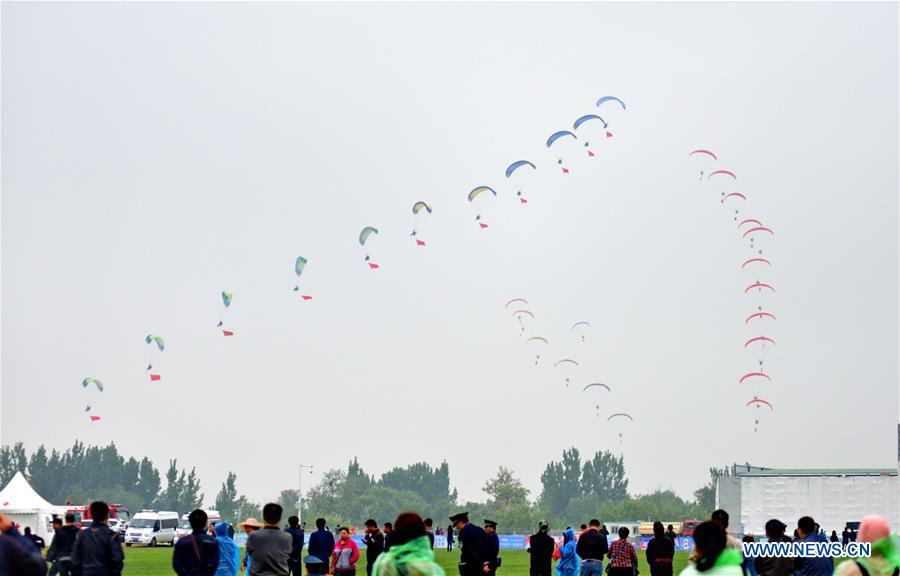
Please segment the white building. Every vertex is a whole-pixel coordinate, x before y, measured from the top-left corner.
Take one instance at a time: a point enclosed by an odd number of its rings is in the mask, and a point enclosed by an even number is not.
[[[731,519],[729,528],[731,532],[763,536],[766,520],[776,518],[788,525],[788,534],[792,531],[801,516],[811,516],[829,534],[833,529],[840,534],[847,522],[857,522],[867,515],[876,514],[887,517],[894,531],[900,530],[900,480],[897,469],[774,469],[742,465],[733,465],[730,476],[719,477],[716,488],[716,505],[729,513]]]

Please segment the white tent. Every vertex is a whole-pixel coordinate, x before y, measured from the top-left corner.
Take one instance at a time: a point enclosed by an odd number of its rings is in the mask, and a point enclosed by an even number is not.
[[[30,527],[32,532],[44,538],[49,547],[53,534],[51,523],[53,515],[65,513],[63,508],[51,504],[41,497],[31,486],[20,471],[13,478],[0,492],[0,513],[6,515],[24,531],[24,527]]]

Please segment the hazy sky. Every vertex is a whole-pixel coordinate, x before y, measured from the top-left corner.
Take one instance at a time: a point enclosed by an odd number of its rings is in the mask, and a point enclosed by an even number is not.
[[[447,462],[462,498],[482,498],[481,485],[500,465],[511,466],[536,496],[541,470],[566,447],[623,452],[633,492],[670,487],[686,497],[707,478],[707,467],[738,462],[777,467],[895,467],[898,390],[898,9],[897,3],[479,4],[2,3],[2,441],[55,447],[115,441],[125,454],[196,465],[210,501],[229,470],[237,472],[239,489],[260,501],[296,484],[298,462],[316,465],[311,481],[354,457],[372,474],[415,461]],[[739,270],[747,251],[716,186],[698,179],[706,165],[688,151],[707,146],[739,177],[729,189],[749,196],[744,215],[761,219],[777,233],[764,249],[775,265],[765,276],[779,291],[764,304],[776,313],[777,351],[766,361],[772,384],[737,383],[756,358],[744,352],[745,318],[757,304],[742,288],[757,277]],[[580,141],[549,152],[543,143],[551,132],[567,128],[607,93],[623,98],[627,112],[603,105],[614,138],[586,124]],[[550,339],[539,367],[503,303],[522,295],[537,317],[526,331]],[[495,186],[500,196],[479,198],[485,231],[478,229],[466,193],[479,183]],[[169,346],[154,362],[163,380],[149,383],[147,333],[162,335]],[[746,402],[756,393],[776,404],[756,433]],[[218,330],[222,289],[235,293],[225,324],[237,334],[225,339]],[[580,361],[569,388],[552,362],[565,356]],[[508,182],[503,169],[522,157],[539,167]],[[306,303],[293,292],[296,255],[309,258],[302,282]],[[103,397],[88,398],[79,383],[88,375],[106,382]],[[620,430],[604,422],[608,413],[632,413],[636,422]],[[598,402],[580,390],[595,380],[612,387]],[[365,250],[355,240],[365,224],[381,229]],[[414,220],[410,207],[419,198],[431,203],[434,213]],[[569,327],[581,319],[593,323],[583,343]],[[103,420],[92,425],[83,411],[86,401]],[[415,225],[427,246],[419,249],[408,235]],[[562,155],[572,172],[564,176],[554,163]],[[362,261],[367,253],[382,267],[372,272]],[[584,138],[598,155],[587,159]]]

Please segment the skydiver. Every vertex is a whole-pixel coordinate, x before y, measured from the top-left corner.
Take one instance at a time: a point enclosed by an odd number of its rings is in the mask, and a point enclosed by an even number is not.
[[[415,237],[417,235],[417,231],[415,229],[411,232],[410,236]]]
[[[152,369],[152,362],[150,365],[149,363],[146,369],[148,371]]]
[[[295,286],[293,290],[294,292],[298,292],[299,291],[299,287],[297,286]]]

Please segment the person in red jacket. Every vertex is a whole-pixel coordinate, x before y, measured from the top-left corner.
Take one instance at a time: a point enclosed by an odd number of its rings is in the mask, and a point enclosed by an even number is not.
[[[358,546],[350,537],[349,529],[345,527],[339,529],[339,539],[335,546],[331,559],[332,574],[344,576],[355,576],[356,572],[356,564],[360,556]]]

